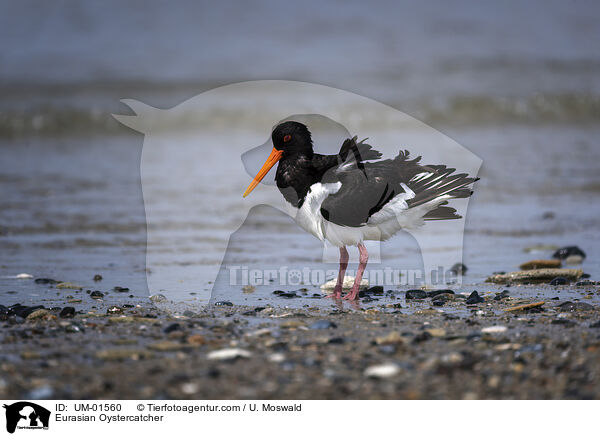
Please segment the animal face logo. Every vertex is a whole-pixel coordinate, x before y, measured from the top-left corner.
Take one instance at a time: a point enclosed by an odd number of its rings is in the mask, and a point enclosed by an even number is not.
[[[22,401],[8,405],[4,405],[6,417],[6,428],[9,433],[14,433],[16,429],[48,429],[50,416],[51,412],[43,407],[31,402]]]
[[[298,121],[308,127],[317,153],[336,154],[346,139],[358,136],[358,141],[364,139],[386,159],[394,159],[400,150],[409,149],[411,160],[421,155],[423,164],[442,164],[475,177],[482,163],[481,159],[445,135],[402,112],[378,102],[355,94],[326,86],[290,81],[254,81],[229,85],[208,91],[168,110],[157,109],[134,100],[123,100],[135,115],[113,115],[123,124],[144,134],[140,171],[147,225],[146,271],[150,294],[162,294],[175,303],[200,304],[229,299],[232,274],[239,278],[234,287],[239,294],[243,284],[257,277],[264,283],[280,282],[282,267],[295,283],[306,284],[307,277],[312,282],[312,270],[326,267],[337,270],[339,248],[304,233],[288,218],[296,218],[297,211],[288,207],[298,192],[281,192],[275,184],[275,167],[261,176],[261,181],[245,199],[242,195],[274,150],[273,127],[286,120]],[[395,237],[382,246],[379,241],[367,241],[370,267],[391,262],[400,267],[410,261],[423,271],[423,282],[428,284],[440,268],[447,272],[454,264],[462,262],[464,219],[457,219],[405,230],[401,238]],[[294,133],[285,132],[276,142],[283,153],[300,149],[302,145]],[[469,198],[458,198],[451,203],[458,215],[465,217]],[[357,250],[350,250],[350,264],[358,260]],[[276,278],[266,275],[266,270],[279,272]],[[387,198],[385,189],[373,196]],[[310,270],[307,275],[301,270],[308,265]]]

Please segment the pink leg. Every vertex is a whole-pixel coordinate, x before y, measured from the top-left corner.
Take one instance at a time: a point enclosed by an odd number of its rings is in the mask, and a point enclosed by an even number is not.
[[[359,257],[359,265],[355,279],[354,284],[351,291],[343,298],[349,300],[356,300],[358,297],[360,285],[362,278],[363,273],[366,267],[368,260],[368,252],[365,246],[361,242],[358,246],[360,256]]]
[[[328,298],[335,298],[339,299],[342,295],[342,290],[343,282],[349,259],[349,255],[347,249],[344,247],[340,247],[340,264],[338,276],[336,285],[334,291],[332,295],[328,296]]]

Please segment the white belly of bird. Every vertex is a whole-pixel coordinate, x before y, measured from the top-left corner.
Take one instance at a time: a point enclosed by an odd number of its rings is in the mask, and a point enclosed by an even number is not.
[[[413,208],[408,207],[407,201],[415,196],[414,192],[403,183],[404,192],[397,195],[385,205],[382,209],[371,216],[366,223],[358,227],[343,226],[327,221],[320,212],[322,203],[328,196],[337,193],[341,187],[341,182],[327,184],[317,183],[312,185],[301,207],[297,209],[288,203],[289,212],[299,226],[322,241],[326,240],[335,246],[355,246],[366,240],[376,240],[383,241],[388,239],[401,230],[413,228],[423,225],[423,216],[428,212],[438,207],[444,201],[451,197],[444,195],[429,202]]]

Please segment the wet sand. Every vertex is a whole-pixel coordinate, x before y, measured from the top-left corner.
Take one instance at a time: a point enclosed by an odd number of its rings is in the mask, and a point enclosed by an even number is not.
[[[408,299],[403,289],[363,296],[373,300],[368,304],[337,304],[326,299],[298,298],[295,307],[229,305],[224,302],[180,315],[169,315],[149,303],[129,304],[117,299],[119,293],[111,292],[98,301],[81,292],[84,304],[65,303],[47,311],[21,312],[26,318],[3,312],[0,333],[3,353],[0,359],[0,396],[4,398],[123,399],[299,399],[600,399],[600,292],[596,283],[577,286],[488,286],[478,297],[457,293],[434,298]],[[63,306],[77,307],[73,318]]]

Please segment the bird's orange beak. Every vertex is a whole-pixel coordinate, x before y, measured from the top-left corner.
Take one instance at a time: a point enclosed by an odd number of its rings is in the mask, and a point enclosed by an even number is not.
[[[269,171],[281,158],[283,154],[283,151],[273,148],[269,156],[266,161],[263,165],[261,169],[246,190],[243,195],[244,198],[252,192],[252,191],[264,177]]]

